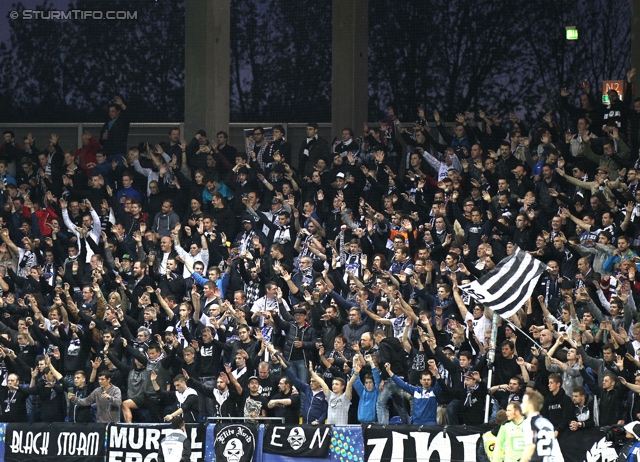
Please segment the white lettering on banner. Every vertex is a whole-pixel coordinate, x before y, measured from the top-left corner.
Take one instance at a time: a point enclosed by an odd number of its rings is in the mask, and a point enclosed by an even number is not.
[[[319,448],[321,448],[325,440],[329,434],[331,429],[332,428],[328,427],[324,428],[324,435],[321,428],[316,429],[312,437],[309,445],[309,449],[313,449],[315,444]],[[284,436],[278,433],[278,430],[285,430],[287,427],[278,426],[274,426],[271,435],[270,445],[277,447],[283,447],[285,444],[278,442],[282,437],[283,440]],[[290,439],[292,434],[297,433],[293,430],[299,429],[298,433],[301,435],[304,435],[304,431],[302,427],[292,427],[290,434]],[[294,451],[298,449],[298,447],[293,447]],[[290,445],[292,445],[291,441],[289,441]]]
[[[119,427],[113,424],[110,429],[109,447],[118,448],[122,448],[141,449],[144,445],[146,450],[158,450],[161,437],[171,431],[170,427],[164,429],[137,427],[138,428],[128,427]],[[196,437],[192,435],[192,440]]]
[[[134,429],[130,429],[129,434],[129,444],[132,449],[141,449],[144,443],[144,438],[145,428],[138,427],[135,432]],[[135,440],[135,436],[136,432],[138,435],[138,441]]]
[[[408,436],[397,432],[392,432],[392,449],[391,460],[394,461],[394,460],[403,461],[404,459],[404,440],[408,439]],[[418,452],[416,449],[416,453]]]
[[[203,445],[203,443],[197,441],[197,435],[198,433],[197,428],[192,428],[191,431],[191,444],[192,454],[194,449],[202,449]]]
[[[437,453],[440,460],[451,460],[452,456],[453,443],[456,442],[462,443],[464,456],[463,460],[475,460],[476,446],[481,435],[477,434],[454,436],[450,435],[444,432],[438,432],[429,443],[431,434],[428,432],[409,432],[409,436],[414,440],[416,462],[428,462],[433,454]],[[391,431],[391,454],[389,458],[392,461],[400,461],[404,460],[405,454],[405,442],[408,438],[408,436],[399,432]],[[367,462],[381,462],[389,438],[373,438],[366,441],[367,446],[373,446]]]
[[[314,442],[318,442],[317,443],[318,448],[321,448],[330,430],[330,427],[326,427],[323,436],[320,436],[320,433],[321,429],[317,429],[314,433],[309,448],[312,449],[314,445]]]
[[[157,452],[150,453],[145,457],[139,453],[132,453],[128,452],[126,453],[118,451],[110,451],[108,461],[111,462],[157,462],[158,454]]]
[[[159,451],[161,438],[173,430],[169,428],[139,427],[123,427],[116,425],[112,425],[108,428],[110,432],[109,437],[108,462],[156,462],[158,457],[158,452]],[[203,446],[202,442],[197,441],[198,436],[198,432],[197,428],[192,428],[190,433],[192,447],[191,460],[194,461],[201,460],[203,456],[202,450]],[[147,453],[140,453],[135,450],[142,451],[154,451]]]
[[[281,436],[276,432],[279,430],[283,430],[286,428],[284,427],[277,426],[273,427],[272,435],[270,444],[273,446],[282,447],[283,447],[283,444],[279,443],[276,442],[276,438],[278,438]]]
[[[464,450],[464,460],[475,460],[476,454],[476,449],[478,442],[479,437],[480,439],[480,434],[472,434],[470,435],[465,435],[453,437],[458,440],[456,441],[462,442]]]
[[[96,456],[99,454],[100,442],[100,434],[97,432],[93,432],[88,434],[72,432],[61,432],[58,436],[57,444],[58,448],[57,455],[82,456]]]
[[[122,458],[124,454],[123,452],[119,451],[109,451],[109,462],[122,462]]]
[[[369,457],[367,462],[381,462],[382,457],[387,440],[387,438],[372,438],[365,441],[368,446],[374,446]]]
[[[430,433],[426,432],[409,432],[410,436],[415,439],[416,453],[416,462],[428,462],[433,452],[437,452],[440,460],[450,460],[451,458],[450,444],[446,440],[444,444],[439,445],[437,440],[446,438],[441,437],[442,433],[438,433],[434,439],[431,446],[429,444]],[[419,451],[418,448],[427,448],[427,451]]]
[[[32,432],[14,431],[10,448],[12,453],[32,454],[41,455],[48,455],[48,449],[50,437],[49,432]]]

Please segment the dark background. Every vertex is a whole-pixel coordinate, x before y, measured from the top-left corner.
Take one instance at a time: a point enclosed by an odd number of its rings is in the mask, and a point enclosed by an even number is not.
[[[369,121],[382,120],[385,106],[393,103],[402,120],[414,120],[417,105],[425,106],[428,114],[436,108],[450,121],[457,112],[483,110],[505,116],[513,112],[530,121],[555,108],[560,87],[565,85],[576,99],[582,82],[586,79],[598,94],[605,79],[622,79],[630,66],[631,11],[629,0],[407,0],[369,0]],[[27,0],[16,4],[0,2],[0,122],[79,122],[103,121],[107,104],[114,94],[122,94],[136,122],[184,121],[184,0],[100,0],[46,1]],[[231,0],[231,122],[331,122],[331,32],[332,0]],[[123,21],[76,20],[72,21],[11,20],[8,12],[26,8],[137,11],[137,20]],[[578,26],[579,41],[565,41],[566,25]]]

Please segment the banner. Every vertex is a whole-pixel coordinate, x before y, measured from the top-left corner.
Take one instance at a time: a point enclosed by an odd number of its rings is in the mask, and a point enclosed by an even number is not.
[[[152,424],[148,425],[134,424],[110,424],[107,433],[107,462],[149,462],[157,460],[160,442],[164,436],[171,428],[170,424]],[[203,456],[205,436],[205,425],[195,424],[186,424],[187,435],[190,439],[192,452],[191,457],[191,462],[200,462],[204,460]]]
[[[454,462],[476,460],[477,451],[482,450],[482,434],[491,429],[489,425],[472,427],[460,426],[380,426],[374,425],[352,426],[315,426],[238,424],[207,425],[187,424],[187,431],[192,447],[192,462],[212,461],[221,462],[298,462],[303,458],[312,458],[317,462]],[[156,462],[161,439],[171,426],[167,424],[80,424],[60,423],[54,424],[0,423],[0,462],[62,461],[67,462]],[[559,443],[566,462],[615,462],[618,454],[599,427],[560,434]]]
[[[106,424],[94,423],[73,424],[67,423],[59,423],[52,425],[45,423],[8,423],[6,431],[4,460],[8,462],[43,460],[52,460],[58,461],[64,458],[65,462],[92,462],[105,457],[105,444]]]
[[[214,444],[215,460],[218,462],[253,462],[254,455],[256,451],[258,430],[257,425],[245,423],[246,424],[215,424],[214,429]]]
[[[572,431],[563,432],[558,438],[558,442],[562,452],[565,461],[580,462],[611,462],[617,460],[618,455],[616,450],[612,446],[611,442],[606,441],[605,435],[598,426],[593,428],[583,429]]]
[[[307,426],[297,425],[281,425],[267,424],[265,428],[264,442],[263,449],[265,453],[275,454],[292,457],[319,458],[326,458],[329,452],[332,436],[332,425]]]
[[[364,440],[361,426],[334,426],[331,433],[329,452],[326,458],[315,458],[313,462],[364,462]],[[266,453],[266,449],[262,454],[262,460],[256,462],[300,462],[300,456],[288,457],[283,455]],[[259,443],[262,436],[264,440],[261,446],[264,448],[267,443],[267,432],[261,428],[259,435]]]
[[[396,462],[401,461],[408,462],[471,461],[476,460],[476,453],[478,445],[482,445],[482,434],[491,429],[491,426],[457,426],[444,428],[440,426],[407,426],[403,425],[393,426],[377,426],[365,425],[363,429],[365,444],[365,462]]]

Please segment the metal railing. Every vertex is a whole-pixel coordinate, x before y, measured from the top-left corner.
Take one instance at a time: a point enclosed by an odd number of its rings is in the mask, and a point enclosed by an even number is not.
[[[11,130],[15,133],[17,145],[22,146],[23,137],[28,133],[32,133],[35,139],[36,147],[42,150],[47,146],[51,133],[56,133],[58,137],[58,142],[63,149],[72,151],[80,147],[82,134],[85,130],[89,131],[92,135],[98,138],[103,123],[93,122],[80,122],[76,123],[0,123],[0,131]],[[181,133],[184,133],[184,122],[175,122],[149,123],[142,122],[130,124],[128,143],[132,146],[147,141],[159,142],[167,139],[169,131],[172,127],[180,127]]]
[[[15,132],[17,142],[21,147],[23,138],[29,131],[35,137],[37,149],[45,149],[51,133],[56,133],[63,149],[72,151],[80,147],[82,133],[86,130],[97,138],[103,123],[93,122],[80,122],[76,123],[0,123],[0,131],[9,129]],[[267,128],[279,124],[285,128],[287,140],[292,144],[295,159],[297,151],[306,137],[306,123],[267,122],[261,123],[235,122],[229,124],[229,143],[243,153],[245,149],[245,130],[251,130],[258,126]],[[167,140],[170,129],[174,127],[180,127],[181,136],[189,142],[196,133],[184,133],[184,122],[163,122],[159,123],[145,122],[130,123],[128,145],[133,146],[143,142],[151,142],[156,143]],[[319,123],[319,135],[331,143],[332,139],[332,123]],[[361,134],[362,126],[352,128],[358,138]],[[207,133],[210,140],[215,141],[215,133]],[[375,122],[370,122],[369,127],[375,127],[379,125]],[[410,123],[403,124],[408,128],[413,124]],[[444,124],[449,128],[453,124]]]
[[[285,417],[258,417],[254,418],[246,417],[218,417],[212,416],[206,418],[207,422],[213,423],[218,422],[259,422],[257,423],[266,422],[274,422],[285,423]]]

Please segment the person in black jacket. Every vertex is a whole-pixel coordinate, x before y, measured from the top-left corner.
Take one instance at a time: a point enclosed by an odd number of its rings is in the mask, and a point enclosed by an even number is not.
[[[95,387],[95,383],[91,382],[87,383],[86,373],[82,370],[78,370],[74,375],[74,387],[68,392],[74,394],[76,398],[82,399],[88,397]],[[68,421],[76,423],[81,422],[94,422],[92,407],[88,406],[78,406],[77,402],[72,401],[69,405],[68,412]]]
[[[479,425],[484,422],[485,402],[487,391],[486,383],[482,380],[479,371],[474,371],[464,375],[465,384],[464,382],[465,395],[463,405],[463,424],[468,425]]]
[[[45,359],[47,365],[42,372],[42,378],[37,379],[39,372],[37,368],[33,370],[32,375],[31,386],[23,391],[31,395],[36,395],[41,399],[40,414],[40,421],[45,422],[60,422],[64,421],[65,411],[65,398],[64,391],[61,380],[62,376],[58,371],[54,369],[49,360]]]
[[[103,148],[104,153],[108,156],[119,155],[124,155],[127,151],[127,141],[129,130],[129,120],[126,106],[119,95],[114,97],[115,104],[110,104],[109,109],[109,116],[110,120],[103,125],[100,135],[100,142]]]
[[[198,415],[198,394],[195,389],[188,387],[186,378],[181,374],[174,377],[173,382],[175,391],[168,391],[162,390],[156,381],[157,375],[154,370],[150,376],[154,389],[165,405],[164,410],[165,415],[163,419],[166,423],[178,417],[182,417],[187,423],[196,423]]]
[[[26,401],[29,397],[24,388],[19,387],[19,379],[18,375],[12,373],[7,376],[7,387],[0,387],[0,417],[3,422],[26,422],[27,418]]]
[[[599,414],[599,424],[602,426],[621,424],[625,424],[625,414],[624,401],[626,388],[621,385],[618,381],[618,376],[612,372],[606,372],[602,381],[602,385],[598,386],[594,380],[588,375],[583,367],[580,371],[582,376],[585,380],[585,382],[598,398]]]
[[[384,329],[376,329],[373,334],[376,343],[379,347],[378,351],[379,363],[382,366],[390,363],[393,374],[404,380],[407,378],[407,366],[405,358],[405,351],[399,339],[395,337],[386,337]],[[402,389],[393,382],[384,368],[380,366],[381,377],[384,381],[384,386],[378,397],[376,407],[379,424],[387,425],[389,422],[389,411],[387,408],[387,402],[391,397],[395,408],[405,426],[410,422],[408,413],[406,408]]]
[[[299,150],[298,157],[299,172],[300,171],[302,175],[311,176],[314,167],[319,158],[328,159],[330,152],[330,147],[326,140],[318,136],[318,126],[316,122],[307,123],[306,131],[307,137],[303,142]]]
[[[292,158],[292,147],[290,143],[284,139],[286,133],[284,127],[281,125],[276,125],[272,127],[273,137],[273,141],[269,143],[263,155],[263,162],[270,164],[277,161],[274,158],[275,153],[278,153],[281,159],[290,166]]]
[[[280,316],[273,316],[277,329],[285,331],[286,335],[285,344],[283,351],[283,357],[285,357],[297,377],[303,382],[308,383],[310,378],[308,370],[309,363],[316,350],[315,340],[316,338],[316,331],[307,321],[307,308],[308,304],[305,302],[299,305],[293,312],[293,319],[284,309],[280,308]],[[289,318],[285,320],[281,316]]]
[[[216,387],[211,387],[203,384],[199,381],[189,376],[187,372],[183,369],[182,374],[187,381],[187,384],[196,390],[200,394],[213,396],[214,400],[214,412],[213,417],[237,417],[237,404],[239,397],[235,386],[229,387],[229,378],[226,372],[221,372],[216,380]]]
[[[542,415],[548,419],[554,426],[556,438],[560,433],[569,429],[569,423],[574,417],[574,405],[571,399],[562,388],[563,379],[561,375],[557,373],[552,373],[549,377],[549,387],[550,393],[546,396],[542,411]]]
[[[571,431],[576,431],[583,428],[589,428],[594,427],[595,423],[594,422],[593,401],[589,399],[585,388],[581,386],[578,386],[573,388],[572,396],[574,405],[574,419],[570,422],[569,427]]]

